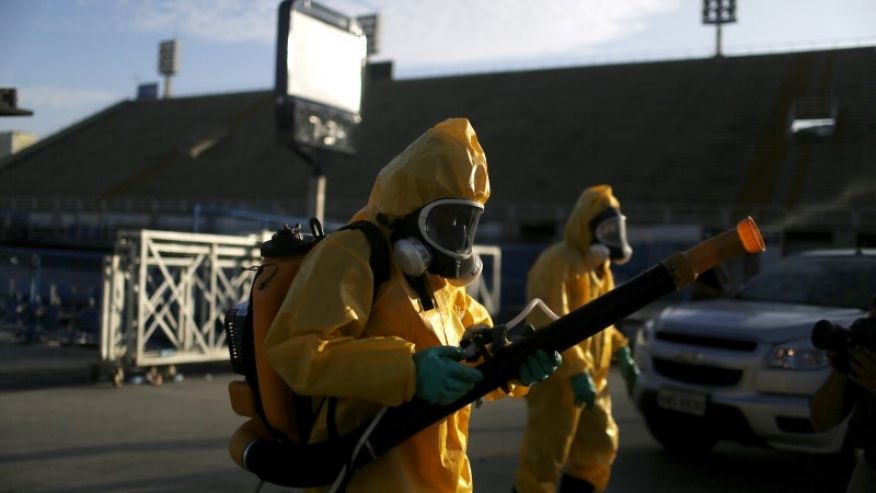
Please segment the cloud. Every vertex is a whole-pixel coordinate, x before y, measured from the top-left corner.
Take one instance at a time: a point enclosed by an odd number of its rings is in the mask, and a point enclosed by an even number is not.
[[[499,59],[528,58],[573,53],[585,53],[601,44],[631,35],[643,29],[649,17],[681,8],[681,0],[555,0],[548,1],[514,0],[419,0],[415,1],[383,0],[329,0],[329,4],[340,10],[360,15],[369,10],[380,14],[380,58],[390,58],[401,64],[422,65],[457,62],[462,63]]]
[[[507,0],[319,0],[321,4],[352,16],[375,13],[380,15],[380,58],[391,58],[399,64],[424,65],[438,63],[474,61],[501,58],[531,57],[545,54],[587,50],[602,43],[628,36],[642,29],[648,17],[680,8],[681,0],[553,0],[549,1]],[[228,42],[252,41],[274,43],[278,0],[117,0],[116,18],[120,24],[139,31],[154,32],[175,32],[213,41]]]
[[[170,31],[198,37],[206,40],[224,42],[274,42],[276,25],[277,0],[118,0],[116,7],[116,17],[119,22],[134,30],[148,32],[166,32]]]
[[[30,108],[40,106],[62,109],[76,108],[104,104],[123,99],[119,94],[103,91],[85,90],[46,86],[36,86],[32,87],[18,87],[18,100],[19,106]]]

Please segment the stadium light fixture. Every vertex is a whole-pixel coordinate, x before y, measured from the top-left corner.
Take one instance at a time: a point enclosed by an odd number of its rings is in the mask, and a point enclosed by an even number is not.
[[[17,89],[13,88],[0,88],[0,116],[33,116],[33,112],[34,111],[18,107],[17,102]]]
[[[736,11],[736,0],[703,0],[702,17],[702,23],[708,25],[716,25],[716,49],[715,56],[718,57],[722,56],[722,25],[737,22]]]
[[[159,43],[159,49],[158,72],[164,76],[164,92],[163,97],[168,99],[171,95],[171,77],[179,71],[179,45],[175,39],[169,39]]]

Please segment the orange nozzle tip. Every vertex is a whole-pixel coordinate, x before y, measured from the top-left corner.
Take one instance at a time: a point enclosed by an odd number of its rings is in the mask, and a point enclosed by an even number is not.
[[[757,253],[765,251],[765,245],[760,232],[754,220],[750,216],[738,222],[736,229],[740,240],[745,250],[749,253]]]

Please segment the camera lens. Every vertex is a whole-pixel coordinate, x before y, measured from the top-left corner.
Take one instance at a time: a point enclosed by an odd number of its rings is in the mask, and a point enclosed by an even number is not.
[[[844,333],[846,331],[842,327],[838,326],[827,320],[819,320],[814,326],[811,335],[811,339],[814,346],[819,349],[840,351],[846,348]]]

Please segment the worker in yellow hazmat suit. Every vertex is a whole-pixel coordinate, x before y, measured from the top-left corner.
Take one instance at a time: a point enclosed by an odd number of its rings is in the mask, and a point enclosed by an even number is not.
[[[601,491],[606,488],[618,445],[618,428],[611,414],[611,400],[606,380],[613,355],[618,359],[629,391],[634,385],[638,371],[630,355],[626,339],[614,326],[610,327],[563,352],[563,365],[550,378],[531,389],[527,396],[528,418],[515,479],[515,489],[520,493],[555,492],[561,471],[560,491]],[[541,254],[529,272],[527,291],[528,299],[540,298],[557,315],[562,316],[614,288],[610,262],[625,263],[633,252],[626,239],[625,219],[609,185],[588,187],[581,195],[565,226],[563,241],[552,245]],[[528,319],[537,328],[551,322],[545,314],[535,310]]]
[[[445,120],[427,131],[379,172],[367,204],[353,219],[367,219],[381,226],[392,246],[390,279],[381,285],[372,302],[373,279],[369,264],[369,244],[361,232],[345,230],[330,235],[312,249],[295,278],[265,340],[267,360],[288,385],[301,395],[338,397],[337,408],[333,418],[341,435],[371,420],[381,407],[398,405],[415,397],[437,404],[449,404],[469,391],[483,377],[479,371],[461,363],[460,341],[467,326],[492,323],[486,309],[467,294],[463,286],[478,274],[482,265],[472,251],[475,229],[490,192],[486,157],[468,120],[460,118]],[[470,405],[441,420],[354,472],[345,491],[471,492],[472,478],[466,453]],[[560,354],[538,352],[525,362],[517,379],[526,385],[544,379],[559,366]],[[322,406],[312,432],[311,443],[327,439],[329,410]],[[527,390],[518,386],[512,393]]]

